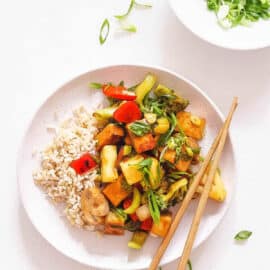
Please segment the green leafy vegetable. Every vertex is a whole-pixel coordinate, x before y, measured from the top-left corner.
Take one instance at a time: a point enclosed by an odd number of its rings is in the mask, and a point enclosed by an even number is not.
[[[102,89],[103,84],[94,82],[93,82],[89,84],[89,87],[95,89]]]
[[[258,21],[260,19],[265,19],[265,20],[270,18],[270,0],[207,0],[207,5],[208,9],[214,11],[216,14],[218,21],[221,26],[225,28],[229,28],[234,27],[238,25],[248,25],[252,22]]]
[[[161,135],[159,139],[158,144],[159,146],[163,146],[168,140],[172,134],[177,124],[177,120],[175,114],[173,113],[171,113],[169,119],[171,126],[170,124],[170,129],[164,134]]]
[[[168,180],[170,180],[175,181],[180,179],[184,177],[193,178],[193,174],[187,172],[175,171],[177,172],[173,172],[167,175]]]
[[[129,130],[137,136],[142,136],[150,132],[151,130],[151,129],[150,125],[144,122],[140,121],[136,121],[134,122],[128,126]]]
[[[151,215],[153,219],[154,223],[159,223],[160,219],[160,211],[158,205],[157,198],[155,194],[152,190],[149,190],[147,196],[148,194],[148,205],[150,212]]]
[[[250,231],[244,230],[242,231],[241,231],[235,235],[234,239],[239,241],[240,240],[245,240],[249,238],[252,234],[252,232]]]
[[[125,221],[127,220],[127,215],[124,211],[123,209],[119,208],[115,208],[111,210],[114,212],[114,213]]]
[[[110,24],[107,18],[103,21],[103,22],[100,29],[99,40],[101,45],[104,44],[109,34],[110,28]]]
[[[152,159],[150,158],[146,158],[148,159],[145,159],[138,163],[138,165],[137,165],[139,170],[143,173],[144,178],[144,182],[147,188],[151,187],[150,186],[150,178],[151,174],[150,169],[152,165]]]
[[[187,263],[189,270],[192,270],[192,265],[190,260],[189,259]]]

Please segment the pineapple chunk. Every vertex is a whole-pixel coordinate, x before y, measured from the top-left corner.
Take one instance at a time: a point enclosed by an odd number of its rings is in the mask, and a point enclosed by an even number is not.
[[[118,173],[116,168],[117,154],[117,147],[114,145],[107,145],[103,147],[101,153],[101,176],[102,182],[113,182],[117,180],[118,178]]]
[[[142,179],[143,181],[143,176],[142,172],[138,169],[138,163],[142,161],[144,159],[143,156],[139,155],[136,155],[121,162],[120,165],[122,171],[128,184],[131,185],[141,181]]]
[[[213,183],[211,189],[209,193],[209,198],[219,202],[223,202],[226,198],[227,192],[224,184],[219,173],[217,171],[215,174]],[[206,176],[202,179],[202,183],[199,186],[197,190],[198,193],[202,193],[203,189],[203,186],[205,183],[207,175],[205,175]]]

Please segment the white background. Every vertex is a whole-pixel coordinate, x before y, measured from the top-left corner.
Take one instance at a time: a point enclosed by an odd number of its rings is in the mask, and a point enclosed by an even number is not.
[[[16,160],[19,143],[29,120],[42,101],[59,86],[79,74],[99,66],[121,63],[142,63],[166,67],[189,78],[201,87],[226,114],[233,96],[239,96],[240,104],[232,125],[232,134],[237,160],[238,178],[230,180],[236,182],[236,191],[229,211],[221,224],[208,240],[192,253],[193,270],[269,269],[269,250],[266,245],[270,240],[269,193],[270,187],[269,171],[270,131],[270,48],[257,51],[244,52],[224,50],[205,43],[186,30],[176,18],[165,0],[155,0],[151,10],[136,10],[129,19],[138,25],[138,34],[115,33],[117,26],[113,23],[110,37],[102,47],[98,42],[99,27],[104,18],[125,10],[128,5],[129,0],[57,0],[41,0],[7,1],[2,0],[0,12],[0,72],[0,106],[1,136],[0,147],[1,151],[0,222],[0,268],[12,270],[18,269],[37,270],[85,270],[90,268],[70,260],[57,252],[37,233],[21,206],[16,179]],[[235,244],[233,237],[240,229],[249,229],[253,231],[252,237],[244,244]],[[176,268],[177,263],[172,263],[162,268],[166,270]]]

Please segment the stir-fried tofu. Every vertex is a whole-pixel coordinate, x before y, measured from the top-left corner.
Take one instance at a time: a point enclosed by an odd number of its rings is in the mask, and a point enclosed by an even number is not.
[[[106,234],[119,235],[123,235],[124,233],[124,229],[122,228],[120,228],[124,226],[124,219],[119,216],[116,214],[110,211],[107,216],[106,215],[105,222],[104,233]]]
[[[114,145],[118,143],[124,135],[124,131],[123,128],[119,127],[118,125],[112,124],[108,124],[101,132],[96,135],[97,145],[97,150],[100,150],[103,146],[108,145]]]
[[[123,187],[122,184],[123,180],[123,176],[121,174],[117,180],[116,182],[108,184],[103,190],[103,193],[115,207],[119,205],[129,194]]]
[[[201,118],[197,116],[190,113],[190,112],[181,111],[176,114],[179,127],[183,130],[186,135],[191,137],[197,140],[199,140],[203,138],[205,126],[206,122],[204,118]]]
[[[152,134],[150,133],[146,134],[142,136],[137,136],[132,133],[129,129],[127,129],[133,146],[136,152],[140,154],[146,151],[153,150],[156,145],[156,141]]]
[[[170,227],[172,221],[172,217],[171,214],[163,214],[160,216],[160,220],[159,223],[153,223],[153,225],[151,229],[151,234],[152,234],[156,236],[165,237]]]

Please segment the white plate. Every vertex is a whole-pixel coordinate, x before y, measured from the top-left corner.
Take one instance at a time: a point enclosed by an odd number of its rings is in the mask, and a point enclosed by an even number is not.
[[[207,122],[206,135],[202,143],[205,153],[222,123],[222,115],[213,103],[197,86],[185,79],[173,73],[163,69],[143,66],[122,65],[102,68],[84,74],[67,83],[46,100],[35,115],[26,133],[19,153],[17,169],[21,198],[26,211],[35,227],[48,242],[58,250],[67,256],[86,265],[98,267],[104,269],[140,269],[148,266],[154,253],[160,242],[160,239],[149,237],[145,245],[141,251],[135,251],[127,249],[127,243],[131,236],[129,232],[122,236],[100,236],[93,232],[84,231],[70,226],[58,208],[47,200],[43,192],[32,181],[32,171],[38,167],[38,160],[32,156],[33,150],[42,149],[51,141],[53,135],[46,132],[46,125],[54,123],[54,115],[56,111],[62,120],[75,108],[81,105],[91,108],[100,102],[102,95],[96,91],[90,90],[88,86],[89,82],[106,82],[110,81],[116,83],[125,80],[126,85],[133,85],[141,81],[148,71],[157,75],[160,82],[176,90],[192,102],[188,109],[206,118]],[[228,192],[228,197],[224,203],[209,202],[196,239],[194,247],[198,246],[212,233],[223,217],[229,205],[231,198],[235,179],[234,156],[230,140],[227,141],[221,164],[222,173]],[[162,264],[167,263],[179,257],[184,243],[195,207],[195,202],[193,202],[169,246],[162,260]]]
[[[169,0],[171,7],[181,22],[192,32],[204,40],[218,46],[230,49],[244,50],[264,48],[270,45],[270,20],[266,21],[262,20],[256,22],[249,27],[241,26],[226,30],[218,25],[215,13],[207,9],[207,4],[205,0],[194,0],[190,1],[182,0]]]

